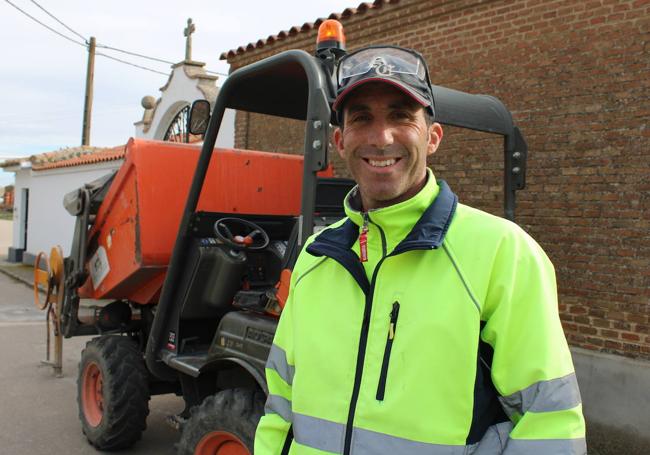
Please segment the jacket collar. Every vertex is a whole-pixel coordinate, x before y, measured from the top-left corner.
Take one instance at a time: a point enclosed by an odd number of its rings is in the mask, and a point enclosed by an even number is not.
[[[451,190],[448,185],[443,179],[438,183],[439,191],[433,203],[428,207],[410,232],[400,243],[395,249],[394,254],[412,249],[432,249],[440,247],[443,242],[450,225],[458,203],[458,198]]]
[[[434,186],[435,197],[408,233],[400,241],[391,254],[395,254],[414,249],[432,249],[437,248],[442,244],[456,209],[458,198],[444,181],[436,182],[430,171],[429,180],[425,188],[431,185]],[[350,251],[359,235],[359,226],[362,221],[362,214],[348,206],[348,202],[352,195],[352,191],[346,201],[346,213],[348,213],[348,219],[338,227],[322,231],[307,248],[307,251],[320,256],[319,251],[324,245],[328,251],[333,247],[339,249]],[[392,215],[388,219],[398,220],[397,213],[390,213],[396,207],[409,202],[410,200],[393,206],[378,210],[378,215],[382,212],[382,217],[388,214]],[[373,210],[369,216],[374,217]],[[420,193],[413,197],[418,198]]]
[[[367,213],[375,224],[381,225],[385,231],[402,230],[401,237],[403,237],[407,234],[410,227],[415,224],[418,219],[434,200],[438,194],[439,190],[435,177],[430,169],[426,169],[426,181],[424,187],[415,195],[407,200],[386,207],[375,209],[370,209]],[[348,217],[359,226],[363,226],[363,214],[360,194],[357,184],[349,193],[346,197],[344,203],[345,212]]]

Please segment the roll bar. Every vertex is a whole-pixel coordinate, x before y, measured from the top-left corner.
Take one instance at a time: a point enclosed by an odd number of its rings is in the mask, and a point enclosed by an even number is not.
[[[475,95],[434,85],[432,87],[434,98],[436,117],[436,121],[442,124],[464,128],[489,133],[498,134],[504,136],[504,217],[514,222],[515,203],[516,197],[514,192],[525,188],[525,182],[527,151],[527,144],[518,127],[514,126],[511,114],[499,99],[486,95]]]
[[[158,352],[166,339],[165,332],[173,322],[171,318],[175,311],[176,289],[189,248],[191,221],[196,208],[225,110],[229,108],[296,119],[306,120],[304,150],[303,190],[301,202],[301,215],[299,221],[299,240],[301,245],[313,231],[317,172],[327,167],[327,147],[329,135],[330,104],[334,94],[333,84],[323,61],[316,58],[301,50],[289,50],[239,69],[230,74],[220,90],[208,126],[194,176],[190,188],[157,310],[147,342],[145,357],[149,370],[160,379],[173,380],[175,372],[160,359]]]

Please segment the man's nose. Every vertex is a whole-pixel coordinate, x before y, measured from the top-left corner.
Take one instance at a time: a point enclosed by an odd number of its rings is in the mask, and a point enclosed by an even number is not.
[[[369,127],[368,138],[368,144],[378,148],[384,148],[393,144],[394,141],[392,128],[384,122],[378,121],[380,122],[375,122]]]

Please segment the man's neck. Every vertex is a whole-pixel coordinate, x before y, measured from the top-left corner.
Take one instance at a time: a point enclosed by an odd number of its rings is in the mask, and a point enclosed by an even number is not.
[[[423,189],[427,182],[428,174],[426,171],[420,182],[412,187],[404,193],[393,199],[381,201],[377,201],[369,200],[363,196],[363,192],[360,187],[357,196],[359,197],[360,211],[365,212],[372,210],[384,208],[401,203],[415,196]]]

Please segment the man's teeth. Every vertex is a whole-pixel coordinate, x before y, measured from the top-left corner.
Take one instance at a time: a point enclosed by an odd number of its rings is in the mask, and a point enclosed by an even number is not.
[[[386,167],[392,165],[396,163],[396,159],[380,160],[382,161],[373,160],[369,159],[369,164],[374,167]]]

